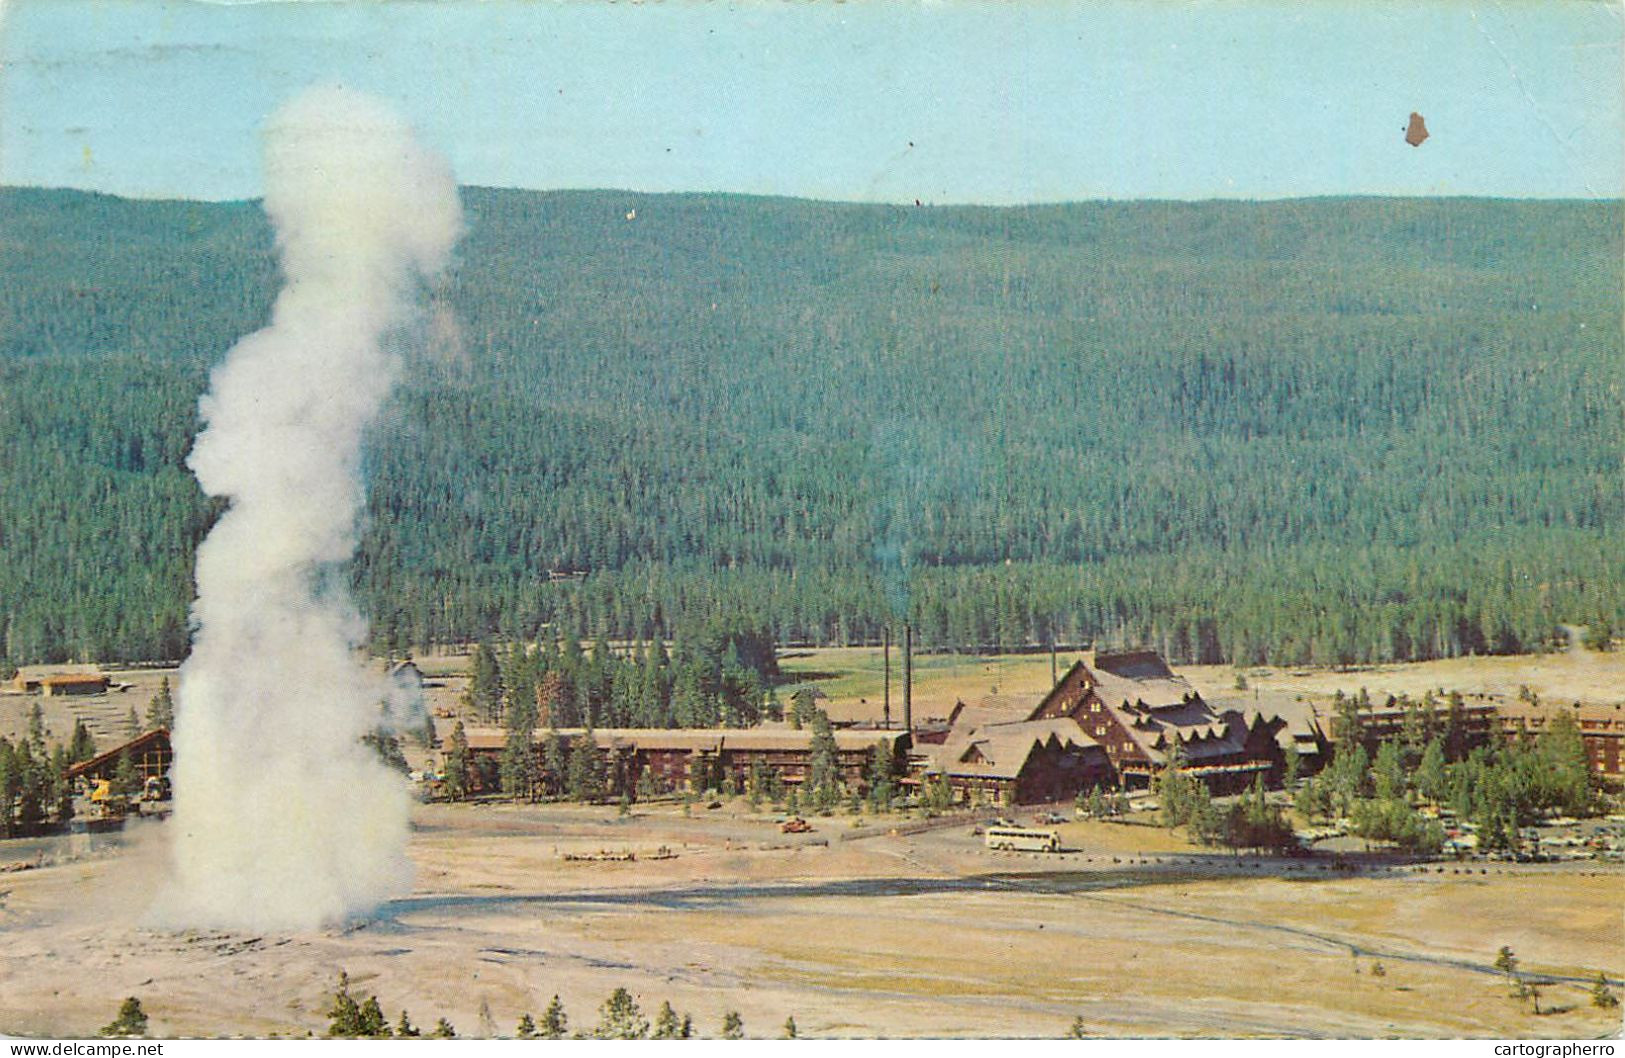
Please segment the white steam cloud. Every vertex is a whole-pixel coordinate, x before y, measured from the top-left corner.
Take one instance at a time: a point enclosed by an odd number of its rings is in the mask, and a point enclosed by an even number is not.
[[[158,913],[177,924],[266,929],[310,928],[343,921],[404,890],[411,880],[405,853],[409,797],[402,778],[358,740],[379,722],[380,703],[399,695],[356,657],[366,629],[336,567],[354,554],[364,498],[360,469],[363,433],[381,409],[401,369],[391,341],[417,322],[420,289],[444,267],[463,226],[456,188],[448,163],[416,142],[410,128],[383,103],[349,90],[324,86],[301,94],[274,114],[265,133],[265,208],[274,224],[284,279],[269,326],[242,339],[213,374],[190,464],[206,492],[231,504],[197,552],[194,644],[180,675],[175,742],[174,887]]]

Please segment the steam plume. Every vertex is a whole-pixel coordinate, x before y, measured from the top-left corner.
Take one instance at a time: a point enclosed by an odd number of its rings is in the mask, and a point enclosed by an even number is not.
[[[364,496],[360,468],[363,431],[379,412],[400,370],[390,342],[415,320],[419,288],[443,268],[462,229],[456,186],[446,162],[416,142],[406,124],[378,100],[340,88],[316,88],[300,95],[273,115],[265,135],[266,210],[275,226],[284,282],[268,327],[242,339],[212,376],[190,465],[206,492],[231,504],[198,551],[195,643],[181,674],[175,748],[174,889],[159,914],[178,923],[258,928],[307,928],[339,921],[399,892],[410,880],[404,853],[409,802],[403,781],[357,740],[374,727],[390,690],[354,654],[366,631],[337,567],[354,553]]]

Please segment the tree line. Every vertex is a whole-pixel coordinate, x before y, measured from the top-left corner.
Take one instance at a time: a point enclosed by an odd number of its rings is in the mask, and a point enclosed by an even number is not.
[[[597,1022],[590,1027],[572,1031],[570,1018],[558,995],[554,995],[539,1019],[527,1012],[519,1017],[511,1038],[524,1039],[645,1039],[668,1040],[702,1038],[690,1013],[679,1014],[666,1000],[651,1020],[628,989],[617,986],[599,1008]],[[413,1024],[407,1011],[403,1009],[392,1026],[375,994],[363,998],[352,992],[349,976],[342,970],[328,1010],[329,1024],[326,1035],[330,1038],[420,1038],[426,1034]],[[745,1039],[744,1020],[736,1010],[725,1011],[714,1039]],[[427,1038],[455,1038],[457,1034],[453,1025],[442,1016]],[[786,1020],[782,1038],[796,1038],[798,1034],[793,1016]],[[489,1020],[489,1010],[482,1005],[482,1020]]]
[[[1452,692],[1443,708],[1429,695],[1418,701],[1402,696],[1389,700],[1389,707],[1403,709],[1404,719],[1399,737],[1380,740],[1373,755],[1361,733],[1361,712],[1370,705],[1364,691],[1354,697],[1337,694],[1334,723],[1338,731],[1338,749],[1327,769],[1302,783],[1295,792],[1297,810],[1308,820],[1347,817],[1352,833],[1423,854],[1439,853],[1445,842],[1445,830],[1437,818],[1425,817],[1417,808],[1424,804],[1451,811],[1457,819],[1475,824],[1479,850],[1516,852],[1522,848],[1521,829],[1551,815],[1582,817],[1596,814],[1604,803],[1575,717],[1568,710],[1556,709],[1539,735],[1505,736],[1497,724],[1482,738],[1466,731],[1460,695]]]
[[[928,649],[1013,649],[1055,642],[1150,642],[1174,660],[1335,664],[1541,649],[1565,621],[1589,626],[1602,647],[1625,618],[1617,394],[1622,372],[1620,203],[1333,199],[1274,203],[1108,203],[1019,208],[912,209],[741,198],[464,190],[471,225],[458,268],[408,337],[412,366],[367,454],[369,517],[353,577],[378,649],[555,635],[668,640],[678,627],[742,614],[781,643],[867,643],[908,620]],[[0,654],[14,661],[177,659],[186,649],[193,549],[221,508],[203,500],[184,465],[208,371],[239,336],[263,323],[277,284],[270,230],[253,204],[134,202],[73,192],[0,189],[0,245],[31,250],[0,255],[0,591]]]

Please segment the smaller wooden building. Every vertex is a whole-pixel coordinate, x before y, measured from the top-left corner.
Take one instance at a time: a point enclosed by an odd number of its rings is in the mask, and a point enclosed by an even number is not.
[[[106,693],[111,682],[106,675],[97,673],[66,673],[44,676],[39,679],[39,689],[44,697],[97,695]]]
[[[67,774],[68,781],[88,787],[100,780],[113,778],[121,755],[128,753],[137,776],[143,783],[150,778],[167,779],[173,757],[170,733],[167,729],[159,728],[142,734],[125,743],[69,768]]]

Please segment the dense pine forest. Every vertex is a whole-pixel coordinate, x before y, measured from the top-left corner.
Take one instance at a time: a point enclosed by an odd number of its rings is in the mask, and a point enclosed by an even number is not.
[[[1604,627],[1625,623],[1621,417],[1622,210],[1619,203],[1334,199],[1249,203],[1100,203],[1014,208],[847,205],[731,196],[465,190],[470,232],[417,332],[399,337],[410,367],[369,455],[370,512],[353,578],[381,650],[552,632],[646,640],[725,620],[785,643],[869,643],[906,618],[928,649],[1012,649],[1051,642],[1156,645],[1181,662],[1340,663],[1542,649],[1562,621]],[[131,201],[77,192],[4,189],[0,199],[0,649],[9,661],[163,659],[185,654],[192,552],[216,514],[184,467],[209,371],[239,336],[264,324],[278,282],[271,233],[256,204]]]

